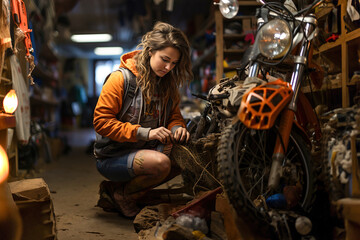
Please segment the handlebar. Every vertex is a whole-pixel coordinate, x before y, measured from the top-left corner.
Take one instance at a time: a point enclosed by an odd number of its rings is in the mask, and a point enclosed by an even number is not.
[[[205,95],[192,93],[192,96],[194,96],[203,100],[208,101],[224,99],[230,96],[230,94],[229,93],[217,94],[210,94],[208,97],[206,96]]]
[[[203,100],[207,100],[207,97],[205,95],[192,93],[191,95],[195,97]]]
[[[227,98],[231,95],[228,93],[225,93],[221,94],[213,94],[209,95],[208,99],[211,101],[212,100],[218,100]]]
[[[312,4],[305,8],[300,10],[296,13],[295,12],[294,16],[297,16],[303,13],[311,10],[316,7],[320,4],[326,0],[315,0]],[[265,0],[257,0],[257,2],[261,3],[263,5],[269,4],[269,2]]]

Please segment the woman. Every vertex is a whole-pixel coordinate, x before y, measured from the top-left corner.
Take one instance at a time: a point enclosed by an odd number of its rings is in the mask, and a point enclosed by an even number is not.
[[[187,142],[190,136],[180,112],[179,105],[180,101],[179,86],[189,82],[192,78],[189,43],[184,33],[170,25],[159,21],[151,31],[144,35],[138,48],[142,49],[125,54],[121,58],[120,67],[130,70],[136,79],[136,90],[130,106],[123,115],[118,117],[123,105],[124,87],[124,74],[120,71],[112,72],[103,87],[94,112],[94,128],[99,137],[95,142],[95,155],[97,159],[97,169],[102,175],[111,181],[103,181],[100,185],[100,198],[98,205],[107,210],[115,209],[127,217],[134,217],[140,210],[136,204],[136,200],[142,196],[150,189],[164,182],[170,174],[171,168],[171,162],[168,155],[171,148],[171,143],[178,143]],[[100,142],[104,140],[108,140],[107,148]]]

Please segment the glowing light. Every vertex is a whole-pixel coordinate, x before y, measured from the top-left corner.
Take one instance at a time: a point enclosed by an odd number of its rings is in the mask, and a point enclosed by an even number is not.
[[[97,55],[121,55],[123,51],[123,48],[119,47],[98,47],[94,49],[94,53]]]
[[[6,95],[3,101],[3,106],[6,113],[10,114],[14,113],[17,108],[18,104],[18,99],[16,95],[15,90],[11,89]]]
[[[71,36],[71,40],[74,42],[82,43],[97,42],[108,42],[112,40],[112,36],[109,34],[75,34]]]
[[[5,181],[8,177],[9,173],[9,168],[8,157],[6,151],[0,145],[0,184]]]

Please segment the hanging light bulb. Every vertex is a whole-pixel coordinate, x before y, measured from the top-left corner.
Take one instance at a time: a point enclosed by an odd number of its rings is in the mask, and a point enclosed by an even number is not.
[[[215,5],[219,5],[219,9],[222,14],[225,18],[229,18],[230,19],[237,15],[239,8],[239,6],[237,0],[221,0],[217,3],[214,2]]]
[[[9,173],[9,168],[8,157],[6,151],[2,148],[4,147],[0,146],[0,184],[4,182],[8,177]]]
[[[18,99],[16,95],[15,90],[11,89],[6,95],[3,101],[3,106],[6,113],[10,114],[14,113],[18,105]]]

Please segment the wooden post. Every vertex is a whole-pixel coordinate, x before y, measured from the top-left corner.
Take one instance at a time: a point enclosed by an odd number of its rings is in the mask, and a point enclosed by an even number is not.
[[[358,158],[357,154],[358,154],[356,147],[356,144],[358,136],[357,135],[353,135],[352,137],[351,135],[351,147],[352,165],[352,197],[356,198],[360,198],[360,178],[359,180],[360,174],[358,162]]]
[[[355,240],[359,239],[360,233],[360,199],[352,198],[345,198],[338,200],[336,203],[336,208],[339,215],[340,216],[344,218],[346,233],[346,240]]]
[[[223,33],[223,17],[218,9],[215,12],[216,33],[216,83],[219,83],[221,78],[223,77],[223,63],[224,57],[223,50],[224,46]]]
[[[349,91],[347,86],[348,82],[348,70],[349,72],[348,65],[349,65],[348,58],[348,48],[346,39],[346,30],[344,21],[342,18],[341,24],[341,35],[338,41],[341,41],[341,67],[342,71],[341,75],[342,79],[341,83],[342,89],[342,107],[349,107]],[[341,0],[340,2],[341,6],[341,18],[346,15],[346,5],[347,5],[345,0]]]

